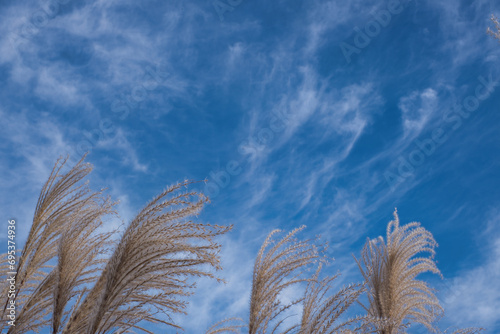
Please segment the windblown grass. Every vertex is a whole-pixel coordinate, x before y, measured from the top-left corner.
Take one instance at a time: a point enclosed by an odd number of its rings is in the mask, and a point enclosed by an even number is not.
[[[361,261],[357,261],[362,274],[367,283],[369,305],[366,309],[369,316],[384,322],[377,329],[379,334],[389,334],[402,332],[407,326],[409,322],[422,324],[431,332],[435,331],[433,323],[443,310],[427,283],[416,278],[419,274],[430,272],[441,275],[433,258],[437,244],[431,233],[415,222],[400,226],[397,212],[394,212],[394,220],[388,223],[385,243],[382,237],[376,240],[368,240],[362,252]],[[426,253],[431,255],[426,257],[419,254]]]
[[[322,279],[318,279],[321,269],[321,264],[316,273],[308,285],[305,293],[301,323],[298,325],[300,334],[322,334],[345,333],[359,332],[364,328],[365,318],[361,316],[346,320],[341,319],[342,316],[354,302],[358,300],[359,296],[364,292],[364,288],[362,284],[351,284],[342,288],[337,292],[331,295],[329,293],[332,287],[332,283],[339,275],[329,276]]]
[[[151,201],[135,218],[128,227],[107,263],[97,282],[70,318],[62,333],[106,333],[117,327],[124,328],[134,327],[147,332],[145,328],[138,325],[139,321],[147,321],[181,328],[170,321],[165,321],[161,315],[185,312],[186,303],[182,298],[190,295],[193,285],[187,281],[191,277],[206,277],[217,278],[205,266],[221,269],[218,254],[220,245],[214,242],[214,238],[229,231],[231,227],[196,223],[185,218],[198,214],[202,207],[208,200],[205,196],[192,192],[178,192],[190,182],[183,182],[168,188]]]
[[[227,334],[231,333],[238,334],[241,332],[241,328],[245,328],[245,324],[241,318],[229,318],[227,319],[226,319],[216,323],[207,330],[205,334]]]
[[[83,180],[92,170],[91,166],[83,162],[83,158],[68,172],[62,175],[61,171],[67,160],[58,160],[40,194],[27,240],[19,258],[16,277],[16,295],[17,319],[15,327],[9,327],[8,333],[24,333],[36,331],[50,323],[48,316],[55,306],[52,319],[57,325],[63,314],[62,310],[67,302],[83,283],[91,282],[94,277],[92,267],[99,263],[96,258],[104,244],[107,235],[102,235],[91,238],[86,231],[100,226],[102,217],[113,212],[113,203],[100,192],[92,192]],[[47,264],[55,258],[59,258],[58,266],[54,267]],[[7,303],[7,298],[3,308],[2,320],[5,316]],[[77,248],[79,254],[73,254]],[[1,323],[4,328],[5,322]]]
[[[16,297],[17,313],[16,326],[8,327],[8,333],[17,334],[38,331],[42,328],[51,328],[51,333],[107,333],[134,328],[149,332],[139,322],[159,322],[179,328],[174,322],[163,320],[174,313],[184,312],[187,304],[184,297],[189,296],[194,285],[188,280],[204,276],[217,279],[211,269],[221,269],[218,253],[221,246],[214,241],[216,237],[229,231],[231,227],[197,223],[187,218],[197,215],[208,200],[203,194],[183,191],[191,182],[183,182],[168,188],[152,200],[131,222],[110,255],[104,251],[111,246],[110,239],[111,233],[98,233],[94,232],[103,224],[103,218],[113,212],[113,203],[100,192],[92,192],[83,181],[93,168],[82,159],[67,173],[61,172],[66,160],[59,160],[41,191],[27,241],[21,253],[16,275],[17,293]],[[6,327],[6,299],[2,316],[2,330]],[[49,267],[48,262],[55,260],[58,265]],[[4,297],[7,288],[3,286]]]
[[[308,266],[318,261],[320,257],[320,252],[316,246],[308,241],[301,241],[295,238],[295,235],[306,227],[302,226],[286,234],[281,240],[276,241],[272,238],[281,231],[276,229],[269,234],[258,252],[254,267],[252,285],[250,305],[249,334],[276,333],[284,320],[277,318],[284,312],[303,300],[299,299],[285,305],[280,302],[279,295],[287,288],[309,280],[304,274]],[[275,320],[276,324],[270,324]]]
[[[114,242],[114,232],[99,232],[107,217],[114,212],[114,203],[100,191],[92,192],[84,180],[93,168],[82,159],[66,173],[61,172],[67,160],[58,160],[40,194],[27,240],[20,254],[16,277],[16,326],[8,327],[8,334],[38,333],[42,328],[54,334],[88,334],[152,332],[145,328],[145,323],[160,323],[175,329],[183,329],[171,319],[173,314],[186,313],[187,299],[192,293],[196,279],[206,277],[221,281],[214,272],[221,269],[219,251],[221,246],[215,239],[228,232],[233,227],[199,223],[192,220],[209,200],[204,195],[186,190],[191,182],[185,181],[169,187],[154,198],[138,214]],[[421,324],[430,332],[437,332],[436,321],[444,312],[428,283],[418,279],[421,274],[428,272],[441,275],[434,258],[436,244],[433,235],[416,222],[400,226],[398,215],[394,211],[394,220],[388,223],[385,239],[368,240],[357,263],[365,280],[362,284],[351,284],[332,292],[337,275],[320,277],[325,258],[326,243],[318,243],[318,239],[300,240],[296,236],[305,226],[295,229],[278,239],[279,230],[274,230],[268,235],[257,254],[253,270],[248,323],[238,318],[231,318],[215,323],[205,334],[241,333],[243,327],[251,334],[311,334],[362,333],[395,334],[404,333],[413,324]],[[349,318],[345,314],[364,292],[367,297],[366,313]],[[291,287],[303,290],[303,294],[288,303],[283,302],[283,294]],[[287,314],[293,309],[301,309],[296,325],[289,325]],[[7,329],[6,315],[8,300],[5,296],[0,329]],[[456,329],[453,334],[479,333],[480,328]],[[0,290],[7,297],[8,286],[3,280]],[[0,266],[3,275],[8,269],[5,260]]]
[[[493,15],[491,16],[491,20],[496,28],[492,29],[488,27],[486,32],[495,38],[500,42],[500,22],[499,22],[497,17]]]

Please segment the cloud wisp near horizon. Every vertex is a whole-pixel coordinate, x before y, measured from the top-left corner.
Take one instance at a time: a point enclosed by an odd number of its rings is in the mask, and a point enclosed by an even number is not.
[[[420,221],[438,240],[437,260],[446,282],[441,295],[447,313],[440,326],[484,326],[489,334],[500,331],[498,276],[500,180],[500,70],[500,43],[486,34],[491,14],[500,15],[500,5],[492,0],[469,2],[454,0],[331,1],[327,0],[258,2],[242,0],[170,1],[51,0],[39,1],[0,2],[0,59],[2,143],[2,219],[17,218],[19,243],[26,239],[39,192],[58,156],[69,154],[71,164],[90,151],[87,160],[96,166],[90,181],[93,188],[108,187],[108,194],[121,201],[118,207],[120,218],[110,223],[110,229],[130,221],[143,206],[166,186],[187,179],[207,181],[192,186],[212,198],[199,219],[220,224],[234,224],[234,229],[222,238],[222,276],[228,284],[201,280],[186,312],[197,320],[178,314],[173,319],[189,333],[201,333],[218,320],[229,317],[247,318],[253,260],[266,235],[275,227],[288,231],[305,224],[304,237],[319,235],[330,244],[328,255],[336,259],[328,271],[343,273],[338,284],[362,280],[351,254],[358,255],[366,238],[382,236],[396,206],[403,222]],[[174,330],[160,326],[151,329],[174,334]]]

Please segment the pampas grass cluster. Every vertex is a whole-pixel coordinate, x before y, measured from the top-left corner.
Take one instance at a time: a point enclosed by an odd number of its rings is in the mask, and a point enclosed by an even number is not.
[[[214,273],[221,269],[219,253],[221,245],[215,240],[233,227],[199,223],[193,219],[209,200],[203,194],[187,191],[190,182],[186,181],[169,187],[154,198],[141,210],[116,239],[117,231],[100,232],[107,217],[114,214],[114,203],[100,191],[92,192],[84,180],[93,168],[82,159],[66,173],[61,172],[67,160],[58,160],[40,194],[27,240],[20,254],[16,273],[16,326],[7,326],[8,286],[4,275],[0,287],[4,299],[0,329],[15,334],[49,331],[53,334],[89,334],[151,332],[144,326],[148,323],[160,323],[175,329],[183,329],[172,320],[172,314],[186,313],[188,297],[192,294],[196,278],[206,277],[221,281]],[[216,322],[205,334],[241,333],[243,329],[250,334],[296,334],[370,333],[391,334],[404,333],[411,324],[421,324],[431,332],[438,332],[434,323],[444,312],[428,284],[418,278],[421,273],[429,272],[441,275],[433,258],[437,245],[431,233],[415,222],[401,226],[396,211],[393,220],[388,224],[386,237],[367,241],[357,262],[365,282],[345,286],[332,292],[336,277],[320,274],[327,260],[325,255],[326,245],[317,239],[301,240],[297,236],[305,226],[286,232],[275,230],[268,235],[256,256],[253,272],[248,320],[231,318]],[[283,296],[289,288],[302,289],[303,295],[287,303],[283,303]],[[365,313],[349,318],[345,313],[356,301],[364,307]],[[291,323],[287,313],[298,308],[302,314],[296,324]],[[454,334],[477,333],[481,329],[455,329]],[[3,275],[8,271],[3,261],[0,267]],[[358,300],[366,295],[367,305]]]
[[[368,240],[363,249],[361,260],[357,262],[368,286],[368,294],[369,305],[365,308],[369,316],[381,320],[382,325],[377,325],[377,332],[381,334],[392,333],[400,333],[408,326],[408,322],[423,324],[430,331],[435,331],[433,324],[436,318],[443,310],[437,298],[424,281],[418,280],[417,276],[427,271],[441,275],[433,259],[435,252],[436,243],[431,233],[415,222],[400,227],[397,212],[394,212],[394,220],[388,223],[386,241],[381,238],[374,240]],[[430,257],[417,256],[425,252],[429,253]]]
[[[7,326],[6,316],[8,299],[3,305],[1,329],[8,329],[8,333],[17,334],[37,332],[43,328],[49,328],[52,334],[114,333],[119,329],[123,331],[133,328],[148,332],[139,322],[162,323],[179,328],[176,324],[168,320],[173,313],[184,313],[187,304],[185,297],[190,295],[194,286],[192,280],[203,276],[218,279],[212,271],[221,269],[218,253],[221,246],[214,239],[229,231],[232,227],[197,223],[189,218],[198,214],[208,199],[202,194],[184,191],[190,182],[183,182],[170,187],[154,198],[130,223],[117,242],[112,242],[113,232],[103,233],[95,232],[102,225],[106,216],[113,213],[114,203],[103,196],[103,192],[92,192],[83,180],[93,168],[81,159],[68,173],[61,173],[66,160],[59,160],[41,191],[28,237],[17,264],[16,285],[16,304],[17,314],[15,326]],[[2,296],[7,296],[7,284],[2,286]]]

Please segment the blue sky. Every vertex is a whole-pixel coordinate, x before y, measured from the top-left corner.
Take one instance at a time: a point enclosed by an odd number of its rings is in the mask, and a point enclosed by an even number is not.
[[[90,180],[93,188],[108,187],[108,193],[121,201],[118,208],[121,219],[128,222],[144,204],[167,185],[186,179],[209,180],[196,186],[211,197],[211,202],[199,219],[220,224],[234,224],[234,230],[222,239],[225,286],[208,280],[201,281],[188,309],[190,316],[174,317],[190,333],[199,333],[221,318],[237,316],[247,318],[253,258],[265,237],[274,227],[290,230],[305,223],[304,237],[320,234],[330,245],[329,254],[336,260],[328,270],[343,273],[338,285],[361,279],[351,254],[358,255],[366,238],[382,236],[396,206],[402,222],[419,221],[434,234],[439,246],[436,260],[446,280],[430,276],[447,313],[440,327],[479,325],[488,328],[487,333],[500,333],[500,209],[500,138],[498,134],[500,123],[500,43],[485,34],[491,14],[500,15],[500,4],[492,0],[330,1],[151,1],[77,0],[0,2],[0,90],[2,215],[18,219],[20,244],[26,238],[39,192],[58,156],[70,154],[74,161],[88,149],[88,161],[96,166]],[[156,331],[175,333],[159,326]]]

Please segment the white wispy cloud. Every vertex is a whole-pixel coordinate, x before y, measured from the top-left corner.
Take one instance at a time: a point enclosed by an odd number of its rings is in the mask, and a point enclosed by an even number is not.
[[[455,326],[472,327],[472,326],[485,328],[487,333],[493,333],[500,328],[500,318],[498,310],[500,309],[500,291],[498,288],[498,282],[500,282],[500,232],[498,228],[500,220],[500,215],[495,214],[487,224],[487,228],[480,236],[482,259],[470,267],[459,272],[454,278],[450,280],[450,284],[444,293],[443,298],[443,303],[445,310],[446,317],[444,321]]]
[[[98,142],[96,148],[103,149],[115,153],[119,152],[121,159],[121,163],[128,166],[131,166],[135,171],[146,172],[148,171],[148,166],[146,163],[142,163],[136,149],[132,143],[128,139],[126,134],[122,128],[118,128],[114,136],[105,138],[105,139]]]
[[[24,111],[16,114],[8,113],[0,109],[0,118],[5,126],[0,134],[0,138],[2,142],[3,157],[0,161],[0,180],[4,194],[4,199],[0,208],[5,214],[18,220],[19,231],[17,236],[19,244],[23,244],[29,230],[40,191],[50,174],[55,163],[70,148],[70,144],[66,141],[63,128],[47,114],[35,115]],[[65,165],[66,170],[70,167]]]
[[[0,116],[5,124],[10,125],[1,132],[3,138],[13,151],[15,157],[21,157],[24,161],[20,166],[24,172],[18,175],[23,175],[32,185],[38,188],[45,182],[56,160],[71,147],[64,137],[64,131],[60,124],[53,120],[48,114],[44,114],[34,117],[31,113],[23,112],[15,114],[10,114],[0,110]],[[13,170],[14,174],[18,174],[20,170]],[[12,182],[7,179],[6,182]],[[4,167],[8,167],[7,163]]]
[[[438,99],[436,91],[430,87],[420,92],[416,91],[406,96],[400,98],[400,101],[398,105],[402,112],[402,118],[404,130],[404,136],[414,138],[420,134],[429,120],[432,116],[432,114],[436,112]]]
[[[442,0],[438,1],[427,1],[426,5],[439,10],[440,14],[439,24],[442,35],[442,43],[441,47],[450,57],[451,63],[449,69],[455,69],[461,66],[478,60],[483,58],[487,55],[493,53],[498,53],[497,48],[493,40],[486,44],[482,44],[480,53],[475,47],[480,39],[487,39],[486,30],[491,13],[491,2],[484,0],[480,0],[469,3],[463,5],[471,7],[467,11],[468,15],[464,15],[462,4],[457,0]]]
[[[221,263],[224,270],[215,274],[224,279],[226,283],[218,283],[214,280],[208,279],[199,280],[194,295],[189,299],[188,314],[196,314],[197,321],[186,321],[186,316],[179,315],[174,318],[184,325],[186,332],[202,333],[209,327],[217,322],[227,318],[238,317],[248,320],[248,316],[252,276],[253,263],[255,256],[254,252],[256,244],[263,240],[253,240],[242,234],[236,232],[230,232],[230,235],[220,238],[222,249],[220,254],[221,258]]]

